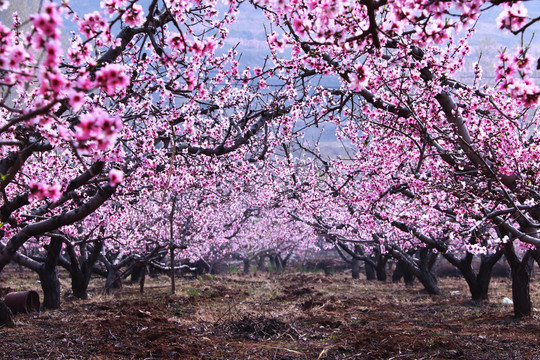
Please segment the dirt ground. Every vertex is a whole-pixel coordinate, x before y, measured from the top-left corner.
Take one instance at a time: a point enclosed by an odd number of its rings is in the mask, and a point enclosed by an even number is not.
[[[126,285],[114,295],[101,295],[102,280],[92,282],[92,297],[85,302],[66,295],[60,310],[16,316],[16,329],[0,329],[0,359],[491,359],[540,359],[540,312],[536,311],[532,318],[516,320],[512,317],[512,307],[501,302],[504,297],[511,297],[510,282],[506,279],[493,279],[490,303],[477,306],[470,303],[465,282],[460,279],[440,279],[444,296],[430,296],[423,292],[419,283],[410,288],[400,284],[370,282],[363,280],[352,281],[345,275],[291,274],[236,276],[205,276],[195,279],[179,279],[175,296],[169,293],[167,276],[148,280],[144,295],[138,292],[138,285]],[[32,288],[39,291],[36,277],[30,272],[19,273],[18,267],[0,273],[0,299],[6,292]],[[540,283],[538,277],[533,280],[531,290],[535,306],[540,307]],[[65,278],[62,282],[63,292],[69,288],[69,281]]]

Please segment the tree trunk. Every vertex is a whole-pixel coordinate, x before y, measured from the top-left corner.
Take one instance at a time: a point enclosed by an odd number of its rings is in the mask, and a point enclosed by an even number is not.
[[[12,328],[15,326],[14,323],[13,315],[11,311],[7,305],[1,300],[0,301],[0,329],[4,327],[8,327]]]
[[[512,287],[512,291],[514,311],[514,316],[518,318],[532,316],[532,304],[530,296],[530,280],[531,268],[529,259],[532,255],[532,250],[528,250],[524,255],[521,262],[515,252],[513,244],[510,242],[505,245],[505,254],[511,269]]]
[[[265,258],[265,256],[263,255],[261,255],[258,260],[258,264],[257,269],[259,271],[266,271]]]
[[[417,277],[424,287],[428,294],[433,295],[440,295],[441,291],[438,286],[436,277],[432,272],[423,270],[421,274],[416,276]]]
[[[75,271],[71,273],[72,280],[71,278],[71,286],[73,294],[76,298],[84,300],[88,299],[88,294],[89,276],[85,276],[82,271]]]
[[[401,250],[395,247],[390,247],[389,249],[392,255],[403,262],[403,266],[407,268],[422,284],[427,293],[433,295],[440,295],[441,291],[437,284],[437,279],[433,272],[433,267],[438,253],[434,253],[431,248],[420,248],[418,251],[419,255],[418,260],[412,255]]]
[[[88,298],[88,287],[92,272],[95,264],[100,257],[104,242],[102,241],[98,241],[93,244],[93,247],[84,244],[80,246],[81,259],[78,258],[73,247],[68,245],[67,247],[71,262],[70,271],[72,279],[72,287],[73,295],[78,298],[84,300]],[[87,254],[89,250],[90,254]]]
[[[424,247],[419,249],[419,257],[418,266],[419,272],[415,274],[424,287],[427,292],[432,295],[440,295],[441,292],[437,284],[437,278],[433,272],[433,268],[435,263],[438,256],[438,252],[434,252],[431,248]]]
[[[365,266],[366,279],[370,281],[372,281],[376,280],[376,274],[375,267],[368,261],[366,261],[364,262]]]
[[[352,274],[352,278],[355,279],[359,279],[360,275],[360,262],[358,259],[354,258],[353,257],[351,262]]]
[[[498,261],[502,257],[502,253],[500,250],[498,253],[491,255],[483,255],[481,258],[481,262],[479,271],[476,277],[477,288],[476,292],[477,294],[476,299],[481,300],[488,300],[489,296],[489,285],[491,280],[492,272],[493,268]],[[473,301],[475,298],[473,295]],[[471,293],[472,296],[472,290]]]
[[[514,315],[517,317],[531,316],[532,312],[532,304],[530,296],[530,273],[531,269],[528,260],[526,263],[512,270],[512,290],[514,310]]]
[[[51,237],[50,243],[45,246],[46,252],[46,256],[44,264],[42,264],[38,272],[42,290],[44,295],[43,304],[43,308],[54,309],[58,309],[60,306],[61,297],[60,290],[60,283],[58,278],[57,267],[58,258],[59,258],[62,246],[62,239],[55,237]]]
[[[248,275],[250,271],[250,261],[249,257],[244,257],[243,260],[243,275]]]
[[[377,280],[380,281],[385,282],[387,279],[386,266],[388,259],[387,257],[381,254],[377,254],[377,265],[375,269],[376,271]]]
[[[398,282],[403,278],[406,285],[411,287],[414,283],[414,277],[413,273],[409,270],[404,261],[400,260],[398,260],[392,276],[392,282]]]
[[[140,293],[143,294],[144,292],[145,279],[147,271],[147,268],[145,264],[142,269],[139,283],[140,289]]]
[[[171,271],[170,275],[171,279],[171,293],[174,294],[175,294],[176,290],[175,277],[175,273],[174,248],[175,247],[171,246],[170,251],[170,265]]]
[[[113,289],[120,289],[122,286],[122,280],[119,273],[117,268],[114,266],[110,266],[107,270],[107,274],[105,288],[106,293],[109,294],[111,293]]]
[[[133,269],[131,273],[131,277],[130,278],[132,283],[135,283],[139,281],[140,279],[143,267],[142,263],[141,263],[137,261],[136,262],[133,266]]]
[[[414,284],[414,274],[406,267],[404,267],[403,270],[403,274],[404,282],[406,286],[413,286]]]
[[[60,290],[60,283],[57,274],[57,270],[55,267],[54,269],[42,270],[38,273],[43,293],[43,307],[49,309],[56,309],[60,308],[61,297]]]

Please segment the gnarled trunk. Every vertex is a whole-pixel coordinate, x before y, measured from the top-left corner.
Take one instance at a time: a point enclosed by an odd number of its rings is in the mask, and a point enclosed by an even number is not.
[[[119,272],[117,268],[113,266],[107,268],[107,274],[105,287],[105,291],[108,295],[109,294],[111,293],[113,289],[120,289],[122,286],[122,280]]]
[[[387,257],[382,254],[378,254],[377,259],[377,265],[375,269],[376,271],[377,280],[380,281],[385,282],[387,279],[386,266],[388,259]]]
[[[520,260],[515,252],[513,242],[508,242],[505,247],[505,255],[511,268],[512,287],[512,291],[514,311],[514,315],[517,317],[524,317],[532,315],[532,304],[530,296],[530,286],[531,264],[530,259],[533,254],[533,250],[528,250],[524,255],[522,259]]]
[[[247,256],[243,258],[243,275],[248,275],[250,271],[250,260]]]
[[[43,304],[43,308],[54,309],[59,309],[61,300],[60,287],[60,283],[58,277],[57,268],[58,258],[59,258],[62,246],[62,239],[58,237],[51,237],[50,243],[46,246],[45,244],[46,254],[45,262],[41,266],[38,272],[42,290],[44,295]]]
[[[482,255],[481,260],[480,269],[476,275],[472,265],[473,255],[474,254],[468,253],[461,259],[459,259],[455,256],[449,253],[444,253],[444,257],[461,272],[468,285],[471,295],[471,299],[475,302],[480,302],[488,299],[489,286],[493,268],[502,256],[502,251],[497,251],[496,253],[487,255]]]
[[[389,247],[391,254],[399,260],[403,261],[403,265],[412,273],[415,275],[422,284],[427,292],[432,295],[440,295],[441,291],[437,284],[437,279],[433,272],[433,267],[435,263],[438,253],[433,252],[431,248],[424,247],[419,249],[419,258],[417,259],[396,247]]]
[[[103,245],[103,241],[96,241],[88,256],[88,250],[86,245],[81,245],[80,249],[81,255],[80,260],[77,256],[73,246],[69,245],[67,247],[70,259],[70,266],[68,267],[71,277],[71,284],[73,295],[78,298],[84,300],[88,298],[88,286],[94,266],[100,256]]]
[[[375,266],[369,261],[365,261],[365,265],[364,263],[365,269],[366,279],[370,281],[374,281],[377,279],[376,274]]]
[[[404,261],[400,260],[398,260],[392,276],[392,282],[398,282],[403,278],[406,285],[411,287],[414,283],[414,275],[409,269],[406,265]]]
[[[359,279],[360,275],[360,261],[356,258],[352,258],[351,264],[352,274],[352,278],[355,279]]]
[[[0,329],[3,327],[9,327],[11,328],[15,326],[14,323],[13,315],[11,311],[7,305],[1,300],[0,301]]]

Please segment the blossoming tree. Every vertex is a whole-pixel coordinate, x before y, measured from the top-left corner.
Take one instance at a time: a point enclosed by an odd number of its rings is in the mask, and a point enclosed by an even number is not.
[[[493,230],[482,233],[505,249],[513,270],[514,309],[517,316],[531,314],[526,264],[540,243],[536,232],[540,219],[538,210],[539,138],[536,128],[537,117],[531,111],[538,103],[540,90],[531,78],[533,62],[527,47],[523,45],[513,53],[503,49],[497,63],[495,87],[482,86],[481,67],[474,65],[475,78],[471,84],[464,84],[451,79],[464,66],[464,58],[470,51],[467,38],[472,35],[472,24],[490,4],[483,1],[432,2],[341,1],[333,2],[314,1],[284,2],[267,0],[258,2],[267,12],[269,18],[282,29],[284,35],[273,43],[275,50],[289,45],[294,56],[277,58],[292,74],[317,74],[341,79],[341,89],[326,90],[321,117],[325,116],[336,124],[342,137],[348,140],[362,155],[348,159],[365,167],[366,148],[376,153],[381,161],[374,163],[371,170],[381,174],[372,198],[377,198],[402,184],[412,193],[418,207],[399,199],[381,208],[374,221],[364,221],[362,227],[390,238],[397,235],[397,229],[380,227],[382,223],[393,224],[404,219],[436,237],[451,237],[455,247],[467,246],[478,253],[485,246],[483,241],[471,247],[464,240],[486,226]],[[539,18],[529,18],[524,4],[517,2],[493,1],[503,9],[497,23],[501,30],[524,34]],[[525,254],[521,260],[515,255],[514,247],[524,248]],[[451,217],[451,226],[443,226]]]

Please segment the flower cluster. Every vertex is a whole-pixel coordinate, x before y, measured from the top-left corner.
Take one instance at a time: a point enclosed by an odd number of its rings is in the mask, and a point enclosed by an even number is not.
[[[349,85],[351,90],[358,91],[362,90],[366,86],[369,79],[369,71],[366,66],[362,65],[363,64],[359,64],[354,67],[355,71],[349,75],[350,85]]]
[[[126,0],[102,0],[100,4],[101,8],[108,14],[113,14],[126,4]]]
[[[517,1],[512,3],[511,5],[507,4],[503,4],[503,10],[497,19],[497,24],[500,29],[505,30],[516,31],[520,29],[526,23],[527,19],[527,14],[528,12],[521,2]]]
[[[108,150],[113,146],[117,138],[119,132],[122,128],[122,123],[120,118],[110,115],[102,109],[97,108],[91,112],[80,116],[80,122],[76,127],[77,132],[75,137],[78,141],[77,147],[81,150],[87,152],[95,149],[100,150]]]
[[[137,4],[134,4],[128,9],[124,12],[122,16],[122,20],[128,25],[133,26],[141,26],[144,21],[143,13],[143,9],[141,5]]]
[[[101,15],[97,10],[92,13],[86,14],[83,19],[78,22],[78,26],[81,33],[85,35],[88,39],[94,36],[98,33],[106,29],[107,27],[107,22],[103,19]]]
[[[128,86],[130,82],[129,78],[125,72],[124,66],[117,64],[107,64],[103,69],[99,70],[96,74],[96,80],[100,87],[102,87],[108,95],[112,95],[117,92],[124,90]]]
[[[60,27],[62,23],[62,19],[58,7],[54,4],[49,2],[45,4],[43,13],[32,15],[30,19],[34,27],[40,35],[48,37],[54,39],[60,39]]]
[[[29,194],[31,199],[41,200],[45,198],[48,198],[54,201],[58,200],[62,194],[60,186],[56,184],[54,185],[45,184],[40,182],[30,182],[29,187],[30,187]]]
[[[121,183],[122,183],[124,175],[122,171],[118,169],[114,168],[110,170],[109,175],[109,185],[112,186],[116,186]]]

